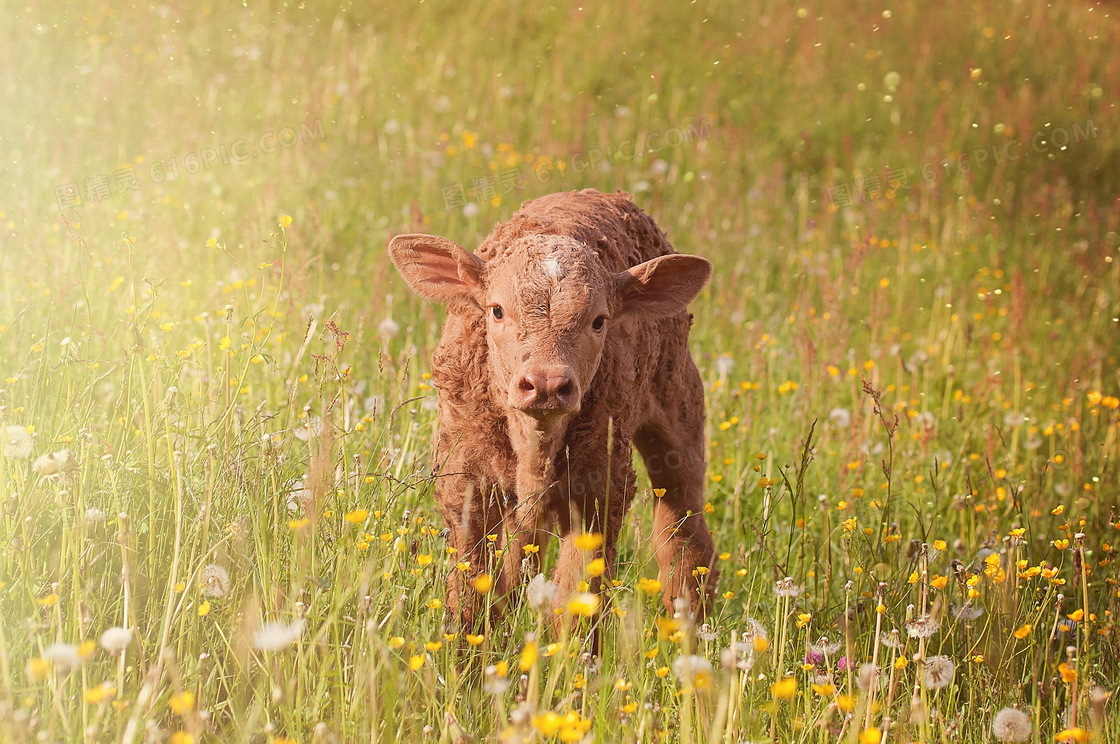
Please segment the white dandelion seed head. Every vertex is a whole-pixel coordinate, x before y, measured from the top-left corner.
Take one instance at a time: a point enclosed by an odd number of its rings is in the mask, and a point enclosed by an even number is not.
[[[752,641],[756,638],[760,638],[764,640],[768,640],[768,632],[765,626],[761,622],[756,619],[748,616],[745,621],[746,627],[742,632],[742,639],[744,643],[748,643]]]
[[[129,646],[133,639],[133,634],[130,630],[120,627],[110,627],[100,634],[99,642],[103,649],[109,653],[114,655],[118,655],[124,652]]]
[[[463,206],[462,210],[464,217],[469,218],[476,217],[480,210],[478,204],[473,202],[469,202]]]
[[[505,692],[508,688],[510,684],[510,680],[508,676],[503,676],[500,672],[498,665],[489,665],[484,670],[484,689],[488,692],[495,695],[499,695]]]
[[[1003,742],[1025,742],[1030,739],[1033,729],[1030,718],[1025,712],[1016,708],[1007,707],[997,712],[993,718],[991,727],[993,736]]]
[[[902,648],[904,644],[901,639],[899,631],[897,629],[893,629],[888,632],[885,631],[880,633],[879,642],[885,647],[897,650]]]
[[[832,641],[824,635],[816,641],[808,645],[808,650],[826,657],[832,657],[841,649],[841,643],[837,641]]]
[[[925,658],[923,673],[923,685],[929,689],[943,689],[953,682],[955,674],[955,663],[948,656],[938,655]]]
[[[526,585],[526,600],[530,607],[537,612],[543,612],[551,608],[554,604],[558,595],[558,587],[552,582],[547,580],[543,573],[539,573]]]
[[[699,626],[697,633],[700,640],[707,642],[715,640],[717,635],[711,624],[705,622]]]
[[[880,680],[879,668],[871,662],[863,663],[859,668],[857,678],[857,685],[860,690],[866,692],[874,686],[877,690]]]
[[[797,598],[803,593],[804,589],[801,585],[795,583],[791,577],[786,577],[783,579],[775,582],[774,590],[774,594],[779,597]]]
[[[966,622],[974,620],[980,617],[984,614],[983,608],[974,606],[970,601],[960,605],[952,604],[950,608],[951,612],[956,619]]]
[[[13,459],[25,459],[29,457],[31,453],[33,444],[33,437],[24,427],[16,425],[10,425],[6,427],[6,441],[3,452],[4,456]]]
[[[221,598],[227,595],[230,585],[230,577],[228,571],[223,566],[216,564],[209,564],[203,568],[200,578],[200,591],[204,597],[213,598]]]
[[[832,409],[828,415],[831,422],[837,427],[843,429],[849,428],[851,424],[851,413],[845,408],[838,407]]]
[[[734,365],[734,358],[729,354],[722,354],[715,359],[715,368],[720,378],[725,378],[729,376],[733,369]]]
[[[48,646],[44,651],[41,657],[54,664],[60,671],[67,672],[73,670],[80,666],[83,660],[78,648],[75,644],[59,642]]]
[[[918,617],[905,623],[905,627],[909,636],[916,639],[929,638],[936,634],[939,628],[939,621],[927,614]]]
[[[672,668],[675,675],[683,685],[692,686],[698,686],[712,674],[712,665],[706,658],[698,655],[681,655],[674,661]]]
[[[72,452],[68,448],[59,451],[42,455],[33,461],[32,467],[35,472],[47,477],[56,476],[60,474],[77,468],[77,462]]]
[[[379,323],[378,328],[379,333],[384,337],[391,338],[397,335],[400,330],[400,325],[392,317],[387,317]]]
[[[278,621],[272,621],[265,623],[257,630],[252,639],[252,645],[254,649],[264,652],[273,652],[282,650],[295,643],[302,636],[306,622],[302,618],[289,623]]]
[[[316,416],[310,416],[302,424],[294,429],[294,436],[302,441],[309,441],[310,439],[317,438],[322,435],[324,428],[324,424],[321,418]]]
[[[104,523],[106,520],[106,515],[104,511],[97,507],[89,507],[85,513],[85,521],[90,525],[98,525]]]
[[[294,512],[307,511],[310,507],[313,500],[313,492],[305,486],[305,481],[302,479],[297,479],[289,484],[286,499],[286,506],[289,511]]]

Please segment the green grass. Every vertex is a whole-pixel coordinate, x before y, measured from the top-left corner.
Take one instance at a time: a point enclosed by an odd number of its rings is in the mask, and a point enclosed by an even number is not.
[[[1007,705],[1027,710],[1038,743],[1079,728],[1103,742],[1120,740],[1116,714],[1092,701],[1120,685],[1120,574],[1112,560],[1120,538],[1119,322],[1120,64],[1115,7],[1085,3],[943,4],[617,3],[542,6],[437,0],[406,8],[279,3],[117,10],[102,4],[5,4],[0,32],[0,741],[145,741],[161,730],[181,742],[531,741],[806,742],[893,741],[992,742],[992,715]],[[675,627],[639,580],[657,575],[649,548],[653,497],[643,479],[602,614],[603,657],[584,656],[586,625],[562,639],[527,605],[469,647],[441,606],[445,577],[457,560],[446,552],[429,476],[435,398],[425,376],[443,315],[409,294],[386,260],[385,243],[396,232],[433,231],[471,247],[525,198],[578,187],[629,190],[680,250],[712,258],[716,278],[696,303],[692,346],[708,391],[710,510],[723,574],[710,636]],[[55,643],[82,644],[114,626],[135,630],[123,657],[94,647],[69,671]],[[720,655],[754,617],[767,631],[749,671],[723,669]],[[251,642],[263,622],[306,623],[296,644],[266,654]],[[941,690],[923,685],[925,656],[954,660],[954,679]],[[928,611],[941,625],[929,640],[909,639],[903,624]],[[860,691],[858,668],[874,659],[884,671],[878,692]],[[47,478],[36,458],[66,448],[72,467]],[[673,664],[696,653],[715,669],[681,680]],[[808,667],[806,646],[825,635],[841,647]],[[9,443],[32,433],[31,457],[2,456]],[[983,614],[965,623],[952,612],[968,595]],[[804,591],[778,598],[775,582],[790,576]],[[898,628],[901,649],[875,641]]]

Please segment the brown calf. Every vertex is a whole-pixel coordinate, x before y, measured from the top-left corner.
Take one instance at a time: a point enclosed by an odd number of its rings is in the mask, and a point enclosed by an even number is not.
[[[390,258],[414,293],[449,305],[442,338],[433,358],[432,380],[439,393],[436,499],[460,560],[470,562],[470,572],[453,571],[448,584],[448,607],[470,627],[480,619],[472,578],[486,570],[496,546],[504,550],[494,589],[502,596],[539,570],[531,544],[543,551],[550,531],[562,539],[554,579],[562,603],[582,580],[585,559],[603,557],[610,578],[623,519],[636,491],[630,444],[640,451],[654,488],[665,492],[655,503],[653,544],[666,605],[671,611],[674,598],[685,597],[700,616],[706,612],[716,581],[712,540],[703,514],[704,454],[704,386],[687,348],[690,317],[685,308],[710,278],[711,264],[701,257],[677,254],[656,224],[625,195],[584,191],[554,194],[528,202],[506,223],[498,225],[473,254],[444,237],[400,234],[389,243]],[[584,532],[602,532],[603,546],[588,557],[575,546],[573,537]],[[598,592],[601,579],[591,579],[591,590]],[[487,535],[500,535],[499,544],[488,543]]]

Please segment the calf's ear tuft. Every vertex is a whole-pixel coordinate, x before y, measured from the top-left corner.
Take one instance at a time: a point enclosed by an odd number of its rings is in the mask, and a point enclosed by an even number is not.
[[[485,262],[449,239],[437,236],[422,234],[407,234],[394,237],[388,245],[390,259],[412,291],[424,298],[444,303],[460,300],[473,300],[481,286],[481,277]]]
[[[702,257],[682,254],[671,254],[649,260],[616,275],[616,282],[620,292],[621,304],[621,315],[639,315],[649,318],[657,318],[671,315],[684,309],[699,293],[710,278],[712,271],[711,263]]]

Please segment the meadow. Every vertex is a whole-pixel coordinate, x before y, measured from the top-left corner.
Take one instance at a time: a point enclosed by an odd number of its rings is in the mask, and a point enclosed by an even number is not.
[[[1120,737],[1114,692],[1120,684],[1120,254],[1120,31],[1116,5],[1104,2],[824,3],[747,2],[526,4],[439,0],[397,4],[257,2],[117,8],[112,2],[3,3],[0,44],[0,742],[250,743],[425,742],[1116,742]],[[649,547],[654,495],[643,475],[603,604],[560,603],[579,620],[568,634],[554,631],[551,607],[522,601],[503,623],[466,636],[443,606],[446,576],[466,568],[446,549],[430,476],[436,398],[427,373],[443,310],[411,296],[386,259],[386,241],[399,232],[436,232],[471,248],[527,198],[580,187],[628,191],[681,251],[710,257],[716,276],[693,306],[692,352],[707,386],[708,516],[720,554],[720,594],[705,625],[665,613]],[[601,627],[602,655],[588,654],[589,625]]]

